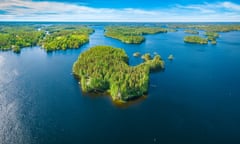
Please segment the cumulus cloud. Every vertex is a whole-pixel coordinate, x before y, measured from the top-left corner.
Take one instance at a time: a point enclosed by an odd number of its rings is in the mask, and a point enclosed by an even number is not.
[[[167,8],[162,8],[153,10],[149,10],[130,8],[117,9],[105,8],[97,8],[89,7],[85,5],[74,4],[59,2],[38,1],[24,0],[1,0],[0,6],[0,10],[4,12],[4,14],[0,14],[0,19],[4,21],[69,21],[130,21],[138,22],[145,21],[155,22],[174,21],[184,21],[182,22],[191,21],[240,21],[240,5],[230,2],[206,3],[195,5],[181,5],[177,4]]]
[[[222,2],[224,3],[219,3],[219,6],[225,8],[232,10],[240,11],[240,5],[229,2]]]

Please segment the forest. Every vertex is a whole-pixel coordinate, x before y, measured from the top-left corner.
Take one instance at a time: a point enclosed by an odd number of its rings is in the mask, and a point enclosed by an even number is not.
[[[240,29],[240,25],[238,24],[201,24],[197,23],[195,24],[167,24],[167,27],[176,29],[181,28],[185,29],[189,29],[202,30],[206,32],[206,31],[217,32],[222,32],[239,31]]]
[[[196,30],[192,30],[188,29],[184,31],[185,33],[192,34],[196,34],[196,35],[200,33]]]
[[[11,50],[16,53],[20,53],[21,49],[22,48],[27,47],[31,47],[39,45],[47,51],[60,50],[58,49],[64,50],[68,48],[78,48],[89,41],[89,35],[94,32],[94,30],[88,27],[79,25],[50,25],[52,26],[44,25],[32,25],[28,24],[30,25],[0,25],[0,50],[3,51]]]
[[[155,55],[153,59],[147,53],[148,57],[144,62],[136,66],[128,66],[128,57],[123,49],[119,48],[115,48],[110,46],[95,46],[84,52],[80,54],[77,60],[73,66],[73,72],[76,77],[79,78],[81,86],[83,92],[106,92],[110,94],[113,100],[124,101],[130,100],[136,97],[142,96],[148,92],[149,77],[149,73],[153,70],[162,69],[164,68],[164,62],[159,55]]]
[[[84,26],[54,26],[50,27],[44,28],[47,33],[45,37],[40,42],[41,47],[47,51],[62,50],[64,50],[72,48],[78,48],[89,41],[89,35],[94,32],[94,30],[88,27]]]
[[[19,53],[23,47],[31,47],[37,45],[40,39],[42,39],[44,35],[44,33],[43,31],[39,31],[33,26],[22,26],[16,25],[12,26],[10,25],[6,26],[2,25],[0,27],[0,50],[2,51],[11,50],[16,53]]]
[[[203,44],[208,44],[208,40],[199,36],[185,36],[184,38],[184,42],[189,43]]]
[[[159,27],[155,27],[137,26],[108,26],[106,27],[105,28],[105,36],[120,40],[121,41],[124,43],[133,44],[137,44],[142,43],[145,39],[143,35],[148,34],[165,33],[167,32],[167,30],[163,28]]]

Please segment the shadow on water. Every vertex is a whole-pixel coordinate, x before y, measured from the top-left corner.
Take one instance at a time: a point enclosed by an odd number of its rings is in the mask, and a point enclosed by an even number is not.
[[[73,75],[76,82],[79,86],[79,90],[81,90],[82,96],[87,97],[93,100],[98,100],[99,98],[103,98],[108,100],[113,105],[118,108],[127,108],[133,105],[136,105],[140,103],[147,98],[147,95],[140,96],[136,97],[134,97],[131,99],[130,99],[126,102],[115,100],[113,100],[111,95],[107,92],[98,91],[88,92],[82,92],[81,87],[81,83],[80,85],[79,80],[77,76]]]

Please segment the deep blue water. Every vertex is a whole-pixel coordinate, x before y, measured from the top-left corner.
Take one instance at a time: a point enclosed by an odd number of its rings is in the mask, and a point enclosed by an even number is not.
[[[0,52],[0,144],[96,144],[121,144],[125,143],[136,144],[200,144],[207,143],[212,144],[216,143],[221,144],[236,144],[240,143],[240,49],[240,32],[236,32],[220,33],[221,37],[217,40],[218,44],[214,46],[210,44],[204,45],[184,44],[183,39],[185,33],[182,31],[151,35],[146,35],[146,41],[139,45],[130,45],[121,43],[120,41],[109,38],[103,37],[103,28],[101,25],[92,27],[96,30],[90,37],[90,42],[79,49],[47,53],[38,47],[22,49],[21,54],[15,54],[11,52]],[[132,54],[137,51],[142,53],[149,52],[152,54],[155,52],[159,53],[166,62],[166,69],[162,72],[152,73],[150,77],[150,82],[149,93],[147,97],[132,104],[126,107],[118,107],[112,103],[110,97],[106,96],[99,96],[95,97],[83,95],[77,81],[71,74],[72,65],[80,53],[95,45],[109,45],[125,49],[130,58],[130,65],[136,65],[140,63],[142,59],[133,57]],[[168,54],[173,54],[175,58],[173,61],[167,61]]]

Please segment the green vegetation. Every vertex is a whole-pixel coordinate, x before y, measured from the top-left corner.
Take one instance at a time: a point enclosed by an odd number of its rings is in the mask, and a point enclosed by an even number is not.
[[[142,56],[141,58],[146,61],[151,60],[152,59],[150,53],[147,53],[143,55]]]
[[[45,38],[41,41],[41,46],[47,51],[61,50],[65,50],[69,48],[78,48],[89,41],[89,33],[90,35],[93,31],[93,29],[83,26],[56,26],[52,27],[47,27],[46,30],[48,30],[49,34],[47,34]]]
[[[176,29],[181,28],[185,29],[200,30],[205,31],[205,36],[206,36],[208,41],[211,41],[211,45],[212,43],[213,45],[217,44],[217,42],[216,40],[219,36],[218,32],[225,32],[236,31],[240,31],[240,24],[168,24],[167,27],[170,28]],[[198,43],[202,44],[206,44],[208,43],[204,40],[202,40],[199,38],[194,37],[194,41],[193,38],[192,38],[187,37],[187,40],[185,37],[184,40],[185,42]]]
[[[205,36],[207,36],[207,39],[212,42],[210,43],[214,45],[217,43],[216,40],[217,37],[218,39],[219,35],[217,32],[213,32],[209,31],[205,33]]]
[[[178,30],[177,29],[167,28],[167,30],[166,28],[167,32],[177,32]]]
[[[141,54],[138,52],[134,52],[136,53],[133,53],[134,58],[135,57],[139,57]]]
[[[132,44],[137,44],[141,43],[146,39],[142,36],[145,34],[150,34],[163,33],[167,32],[167,30],[159,27],[153,27],[135,26],[108,26],[106,27],[105,28],[105,36],[120,40],[121,41],[125,43]]]
[[[168,24],[168,28],[176,28],[193,29],[207,31],[219,32],[223,32],[238,31],[240,30],[240,25],[238,24]]]
[[[0,50],[3,51],[7,50],[11,50],[16,53],[20,53],[21,49],[22,48],[26,47],[30,47],[38,45],[42,46],[46,51],[50,51],[57,50],[61,49],[64,50],[68,48],[78,48],[89,41],[89,36],[93,31],[94,30],[85,26],[71,25],[54,25],[50,26],[40,25],[35,25],[31,24],[25,25],[19,25],[15,24],[17,25],[0,25]]]
[[[189,43],[203,44],[208,44],[208,40],[199,36],[185,36],[184,38],[184,42]]]
[[[1,51],[12,50],[13,52],[20,53],[22,47],[29,47],[37,45],[37,42],[38,44],[40,38],[42,38],[44,34],[42,31],[38,31],[34,26],[24,26],[20,25],[12,26],[1,25],[0,28],[0,49]]]
[[[183,32],[190,34],[199,34],[199,32],[195,30],[186,30]]]
[[[128,65],[128,57],[124,51],[119,48],[115,48],[108,46],[96,46],[79,55],[77,62],[76,60],[73,66],[73,72],[80,80],[81,87],[83,92],[108,92],[112,96],[113,100],[127,101],[136,97],[142,96],[147,93],[148,89],[149,77],[150,70],[152,70],[164,68],[164,63],[160,56],[156,55],[153,59],[149,59],[146,61],[138,65],[133,67]]]

